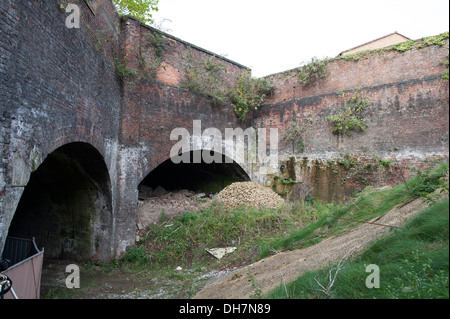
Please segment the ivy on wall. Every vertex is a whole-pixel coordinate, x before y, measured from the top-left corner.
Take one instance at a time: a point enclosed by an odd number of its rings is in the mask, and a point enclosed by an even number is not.
[[[235,85],[228,89],[224,88],[223,84],[226,67],[221,61],[214,56],[204,58],[196,57],[191,50],[188,59],[189,65],[185,72],[185,79],[180,86],[190,91],[201,94],[211,99],[214,104],[230,104],[233,108],[235,113],[240,120],[244,120],[249,112],[253,110],[257,110],[263,103],[267,95],[270,95],[272,91],[272,86],[268,80],[264,78],[252,78],[248,72],[243,73],[236,78]]]
[[[326,69],[329,59],[324,59],[320,60],[312,57],[312,60],[297,69],[298,75],[299,83],[303,85],[307,85],[318,79],[326,76]]]
[[[371,103],[361,92],[361,90],[359,90],[349,98],[347,93],[342,93],[341,95],[344,99],[343,105],[337,113],[326,118],[332,126],[332,133],[343,134],[351,137],[353,131],[362,131],[366,130],[367,126],[366,121],[362,114],[363,110]]]
[[[233,107],[236,114],[240,120],[244,120],[247,114],[252,110],[257,110],[263,103],[266,96],[271,94],[272,90],[272,86],[267,79],[261,78],[257,79],[252,77],[247,72],[238,77],[238,80],[236,84],[227,94],[228,99]]]

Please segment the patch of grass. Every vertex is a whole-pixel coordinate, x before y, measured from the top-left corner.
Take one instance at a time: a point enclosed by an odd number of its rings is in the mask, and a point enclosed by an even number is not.
[[[437,178],[423,178],[437,173],[441,176],[448,172],[448,164],[443,164],[437,169],[409,180],[392,188],[378,190],[368,187],[352,201],[344,205],[315,201],[311,203],[289,202],[277,210],[258,208],[250,209],[242,207],[227,211],[216,202],[198,212],[187,212],[176,218],[163,220],[151,226],[140,243],[132,247],[122,258],[111,263],[110,267],[138,273],[166,273],[187,285],[185,293],[190,296],[194,291],[187,287],[196,280],[196,274],[188,272],[194,269],[199,272],[218,267],[244,266],[273,253],[307,247],[316,244],[326,238],[344,233],[362,224],[358,222],[330,218],[326,216],[342,217],[365,221],[369,221],[384,214],[397,205],[420,197],[427,198],[423,193],[416,194],[410,190],[423,184],[429,185],[430,181],[440,184]],[[331,268],[307,273],[298,280],[272,294],[271,298],[363,298],[401,298],[417,285],[431,287],[432,294],[442,290],[441,282],[448,282],[448,202],[433,206],[433,210],[413,220],[402,230],[393,232],[395,236],[376,243],[359,259],[343,262],[332,288],[320,290],[316,280],[326,287]],[[376,264],[381,268],[382,289],[368,289],[364,282],[368,275],[365,267],[370,264]],[[234,246],[238,249],[219,261],[206,252],[205,248],[227,247]],[[436,281],[428,281],[424,278],[422,269],[431,270]],[[411,284],[399,271],[400,267],[411,274],[415,283]],[[420,289],[415,296],[425,297],[431,294]],[[182,273],[173,271],[178,266],[183,267]],[[447,277],[441,273],[447,269]],[[260,291],[255,288],[255,296]],[[354,278],[362,278],[359,282]]]
[[[249,261],[252,262],[259,253],[261,247],[274,238],[280,238],[283,234],[288,233],[310,221],[315,212],[299,209],[299,204],[286,203],[286,205],[276,210],[271,209],[257,208],[250,209],[241,207],[227,211],[218,203],[212,202],[212,204],[198,212],[187,212],[176,218],[154,224],[148,230],[141,243],[131,248],[121,259],[119,263],[132,264],[139,266],[158,267],[166,268],[175,266],[190,267],[197,265],[207,266],[214,265],[217,261],[204,250],[208,248],[234,246],[238,248],[235,252],[223,258],[224,263],[241,264]]]
[[[318,271],[308,272],[293,282],[285,286],[281,286],[270,294],[269,298],[384,298],[400,299],[415,298],[449,298],[449,198],[434,204],[411,220],[400,230],[396,230],[390,235],[375,242],[357,258],[346,262],[337,275],[331,292],[327,295],[318,290],[317,280],[326,282],[331,269],[336,268],[336,264]],[[380,270],[380,287],[369,289],[366,285],[366,279],[370,273],[366,271],[366,266],[374,263]]]
[[[374,191],[370,188],[360,194],[354,201],[342,206],[334,204],[324,205],[320,208],[320,219],[304,228],[297,231],[293,232],[287,237],[280,240],[275,240],[268,244],[262,251],[260,258],[263,258],[269,255],[271,251],[291,250],[295,249],[304,248],[318,243],[324,239],[329,237],[338,235],[343,233],[354,227],[361,225],[360,223],[352,221],[334,219],[326,216],[342,217],[364,221],[369,221],[374,218],[382,215],[397,205],[411,198],[411,195],[405,190],[405,186],[402,184],[393,188],[378,191]]]
[[[441,163],[436,169],[432,166],[426,168],[422,167],[417,170],[415,178],[408,182],[406,184],[408,190],[413,196],[418,197],[422,197],[429,202],[433,202],[438,196],[434,193],[437,189],[441,189],[441,193],[446,191],[448,194],[449,188],[448,184],[443,177],[447,176],[449,169],[449,163]]]
[[[361,225],[359,222],[335,219],[326,216],[341,217],[363,221],[369,221],[384,214],[396,206],[419,197],[430,202],[436,197],[431,194],[439,187],[448,192],[448,186],[444,181],[443,177],[448,173],[449,167],[449,163],[442,163],[436,168],[427,168],[418,171],[415,177],[402,184],[399,184],[392,188],[378,190],[368,187],[362,192],[352,201],[342,206],[334,204],[325,205],[321,204],[315,206],[321,212],[315,215],[320,216],[318,221],[310,224],[306,227],[293,232],[286,237],[270,241],[262,250],[259,258],[265,258],[272,252],[297,249],[307,247],[318,243],[326,238],[344,233],[354,227]]]

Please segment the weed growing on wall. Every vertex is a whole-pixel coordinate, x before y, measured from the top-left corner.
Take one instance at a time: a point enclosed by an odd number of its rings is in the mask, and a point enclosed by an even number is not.
[[[303,85],[309,84],[318,79],[326,76],[326,67],[329,60],[327,59],[320,60],[312,57],[312,60],[304,65],[298,68],[298,76],[299,82]]]
[[[296,150],[301,153],[303,152],[306,146],[306,144],[304,140],[304,134],[306,131],[306,125],[296,122],[291,122],[290,121],[289,126],[284,135],[285,140],[287,141],[291,141],[293,146],[293,148],[294,154]]]
[[[447,80],[449,80],[449,60],[448,56],[446,61],[441,61],[441,65],[442,63],[446,68],[446,72],[445,70],[443,74],[442,75],[442,79]]]
[[[115,58],[115,68],[117,76],[121,78],[132,78],[138,75],[139,74],[139,70],[133,68],[129,68],[128,65],[129,59],[129,55],[127,54],[121,59],[119,59]]]
[[[236,114],[240,120],[244,120],[249,111],[253,110],[257,110],[262,104],[266,96],[270,94],[272,90],[272,86],[267,80],[262,78],[258,79],[252,78],[249,74],[245,73],[239,77],[236,85],[229,91],[227,95],[230,102],[233,107]]]
[[[147,44],[152,50],[153,56],[150,60],[150,62],[146,61],[142,54],[142,48],[143,47],[139,46],[139,62],[143,69],[143,75],[151,79],[156,77],[157,72],[160,68],[163,61],[164,55],[167,49],[167,41],[160,30],[156,29],[152,29],[152,31],[146,35],[147,39]]]
[[[344,134],[351,137],[352,131],[363,131],[367,128],[366,120],[362,115],[363,110],[371,103],[361,92],[359,89],[353,96],[348,98],[346,93],[342,93],[340,97],[344,97],[344,103],[343,107],[339,110],[337,114],[329,116],[326,118],[331,124],[333,133]]]
[[[236,114],[240,120],[244,120],[251,110],[257,110],[263,103],[266,96],[272,93],[272,86],[268,80],[263,78],[257,79],[251,77],[249,73],[243,73],[238,77],[235,85],[230,89],[223,88],[224,74],[226,71],[226,66],[214,56],[203,58],[196,57],[191,50],[188,58],[189,66],[186,71],[186,79],[182,82],[182,87],[188,90],[205,96],[211,99],[214,104],[230,103]]]
[[[189,91],[203,95],[211,99],[214,104],[219,104],[226,101],[226,93],[222,86],[224,78],[223,76],[226,68],[225,65],[214,56],[203,59],[196,56],[191,49],[188,55],[188,66],[185,73],[186,79],[182,82],[181,86]]]
[[[449,32],[447,32],[434,36],[427,37],[417,40],[413,40],[400,43],[395,45],[390,48],[392,49],[401,52],[405,52],[411,50],[415,48],[420,49],[433,45],[435,45],[444,46],[449,38]]]
[[[350,60],[357,61],[365,57],[369,57],[375,54],[381,54],[385,52],[392,51],[404,52],[415,49],[421,49],[432,45],[445,46],[449,38],[449,32],[445,32],[435,36],[426,37],[421,39],[416,40],[412,40],[400,43],[394,45],[389,47],[371,50],[367,50],[359,52],[352,54],[340,55],[334,59],[337,60],[341,59],[348,61]]]

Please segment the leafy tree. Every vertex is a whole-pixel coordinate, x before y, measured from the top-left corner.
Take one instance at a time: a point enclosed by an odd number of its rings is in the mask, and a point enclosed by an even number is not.
[[[113,0],[113,4],[114,3],[118,11],[122,15],[129,15],[136,18],[144,23],[151,23],[153,22],[152,18],[151,11],[158,11],[158,4],[159,0]]]

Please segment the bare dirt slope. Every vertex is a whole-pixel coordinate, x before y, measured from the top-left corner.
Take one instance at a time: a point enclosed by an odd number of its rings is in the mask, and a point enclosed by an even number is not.
[[[293,281],[306,271],[323,268],[329,264],[338,262],[358,253],[366,247],[368,243],[388,233],[393,228],[369,224],[360,224],[362,225],[342,235],[329,238],[313,246],[298,250],[280,253],[260,261],[252,265],[237,270],[206,285],[194,298],[201,299],[213,298],[218,299],[224,299],[233,298],[244,299],[255,293],[255,288],[252,284],[257,283],[264,295],[281,284]],[[400,227],[410,218],[422,211],[428,205],[421,199],[417,199],[408,203],[399,205],[384,215],[373,220],[377,223]],[[254,277],[249,283],[250,273]]]

